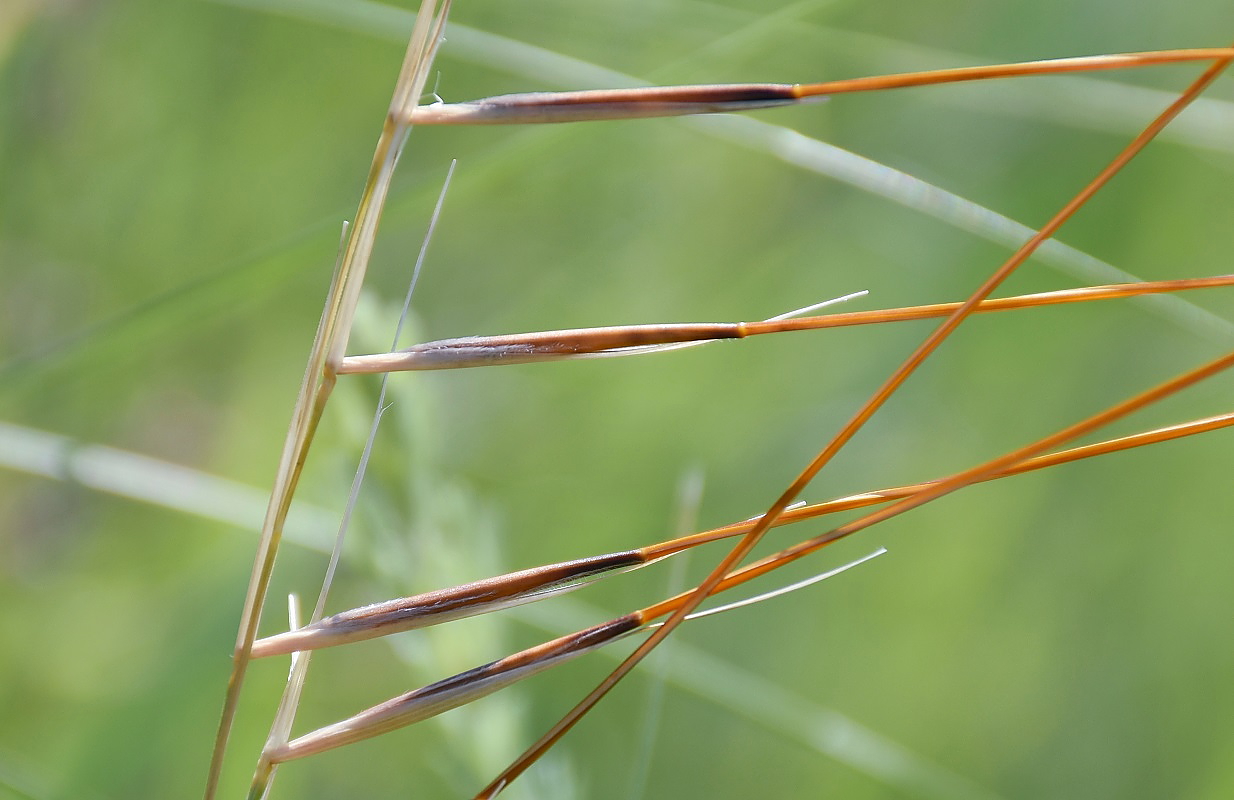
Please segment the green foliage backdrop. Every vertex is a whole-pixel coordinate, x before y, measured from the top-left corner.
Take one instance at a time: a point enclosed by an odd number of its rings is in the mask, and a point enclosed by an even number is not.
[[[794,569],[799,577],[886,544],[890,554],[806,593],[689,626],[651,669],[620,687],[528,781],[525,797],[1227,797],[1234,793],[1234,658],[1229,433],[1220,433],[969,490],[865,534]],[[353,213],[410,24],[409,12],[349,0],[197,2],[23,0],[0,10],[0,412],[9,422],[157,457],[264,490],[269,484],[332,265],[340,221]],[[417,339],[638,322],[755,319],[864,288],[860,308],[961,299],[1010,252],[1008,246],[676,119],[508,129],[415,130],[386,214],[356,349],[382,349],[449,159],[459,167],[414,305]],[[535,564],[635,546],[672,533],[683,481],[701,474],[700,526],[757,515],[930,327],[909,324],[768,338],[651,357],[427,375],[398,381],[332,610]],[[9,470],[0,479],[0,790],[42,797],[193,797],[202,784],[255,541],[248,529]],[[657,83],[818,80],[894,71],[1133,50],[1223,45],[1234,33],[1229,3],[983,2],[595,2],[459,0],[435,91],[449,101],[514,91],[597,86],[566,56]],[[814,483],[808,500],[937,477],[1042,436],[1228,349],[1231,329],[1189,312],[1123,302],[973,320]],[[1030,226],[1042,223],[1199,71],[1193,67],[850,96],[757,117],[880,161]],[[1146,279],[1230,272],[1234,86],[1228,76],[1063,232],[1066,243]],[[278,797],[456,797],[477,789],[612,666],[598,655],[422,727],[282,769]],[[320,656],[298,728],[325,723],[414,686],[656,598],[670,589],[672,569],[657,566],[540,610]],[[335,515],[341,509],[375,392],[371,380],[345,383],[314,451],[300,501]],[[283,676],[282,662],[254,669],[224,781],[225,797],[242,793]],[[293,543],[284,550],[263,629],[279,630],[287,591],[313,597],[325,557]],[[1121,432],[1226,411],[1233,384],[1221,379],[1126,423]],[[1089,280],[1034,259],[1004,293],[1072,286]],[[1189,298],[1225,320],[1234,319],[1229,292]],[[545,49],[528,62],[474,30]],[[815,523],[773,533],[771,547],[823,530]],[[686,573],[696,577],[721,555],[718,548],[692,558]]]

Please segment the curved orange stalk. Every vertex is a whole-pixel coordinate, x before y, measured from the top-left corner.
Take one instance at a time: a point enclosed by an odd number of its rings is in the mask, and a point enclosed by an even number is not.
[[[980,478],[973,483],[1003,478],[1090,458],[1234,426],[1234,412],[1231,412],[1047,454],[1033,457]],[[824,502],[787,509],[775,520],[771,527],[780,527],[830,514],[859,509],[917,494],[939,481],[920,483],[860,493]],[[747,533],[757,524],[757,520],[749,520],[724,526],[644,547],[637,551],[648,561],[663,558],[700,545]]]
[[[1058,432],[998,458],[944,479],[908,489],[898,502],[753,563],[721,578],[712,593],[727,590],[786,565],[836,541],[970,485],[994,478],[1037,460],[1046,461],[1062,455],[1046,456],[1040,454],[1064,442],[1081,436],[1157,402],[1194,384],[1234,366],[1234,351]],[[697,589],[637,611],[649,620],[685,608]],[[1200,421],[1205,431],[1229,423],[1232,414]],[[1108,448],[1112,441],[1089,447]]]

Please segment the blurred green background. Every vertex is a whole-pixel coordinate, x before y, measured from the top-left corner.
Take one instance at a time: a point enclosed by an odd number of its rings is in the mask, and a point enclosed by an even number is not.
[[[243,484],[205,506],[257,523],[241,501],[268,489],[329,276],[341,220],[353,214],[411,21],[409,12],[345,0],[200,2],[6,0],[0,17],[0,420],[69,438],[35,445],[56,475],[102,444],[193,468],[177,489],[161,489],[123,465],[103,472],[161,493],[154,505],[11,469],[0,476],[0,797],[193,797],[202,786],[255,540],[250,530],[174,509],[224,477]],[[1234,794],[1231,434],[1218,433],[968,490],[848,541],[789,571],[801,578],[886,544],[890,554],[804,593],[688,626],[515,788],[530,797],[1229,797]],[[967,207],[896,178],[883,185],[924,213],[732,141],[756,129],[663,120],[526,128],[415,130],[385,216],[354,351],[383,349],[448,160],[460,162],[414,303],[415,339],[604,324],[760,318],[863,288],[872,294],[849,309],[961,299],[1008,254],[1008,232]],[[526,366],[398,379],[330,610],[532,565],[640,545],[671,534],[683,513],[705,527],[760,513],[930,327],[912,324],[773,337],[645,358]],[[1110,52],[1224,44],[1234,33],[1229,3],[1006,2],[586,2],[458,2],[438,66],[436,93],[451,101],[513,91],[601,86],[577,59],[653,82],[808,81],[883,72]],[[1229,348],[1234,298],[1226,291],[1190,297],[1196,307],[1111,303],[972,320],[809,488],[810,501],[955,472],[1071,423]],[[857,152],[1030,226],[1044,221],[1200,70],[1197,66],[901,91],[765,113],[757,119]],[[1230,272],[1234,85],[1228,75],[1060,236],[1067,244],[1146,279]],[[477,790],[613,665],[598,654],[430,723],[282,769],[276,797],[458,797]],[[401,691],[658,598],[722,557],[715,546],[678,571],[662,565],[526,611],[323,654],[316,659],[297,730],[333,721]],[[307,468],[301,539],[317,535],[342,508],[376,392],[370,378],[344,381]],[[223,782],[224,798],[243,793],[286,668],[280,660],[253,668]],[[292,541],[283,549],[263,630],[281,630],[286,592],[314,597],[325,557]],[[1223,377],[1124,423],[1118,433],[1225,411],[1234,382]],[[1030,262],[1002,293],[1078,285],[1063,256]],[[774,532],[765,551],[825,529],[814,523]]]

